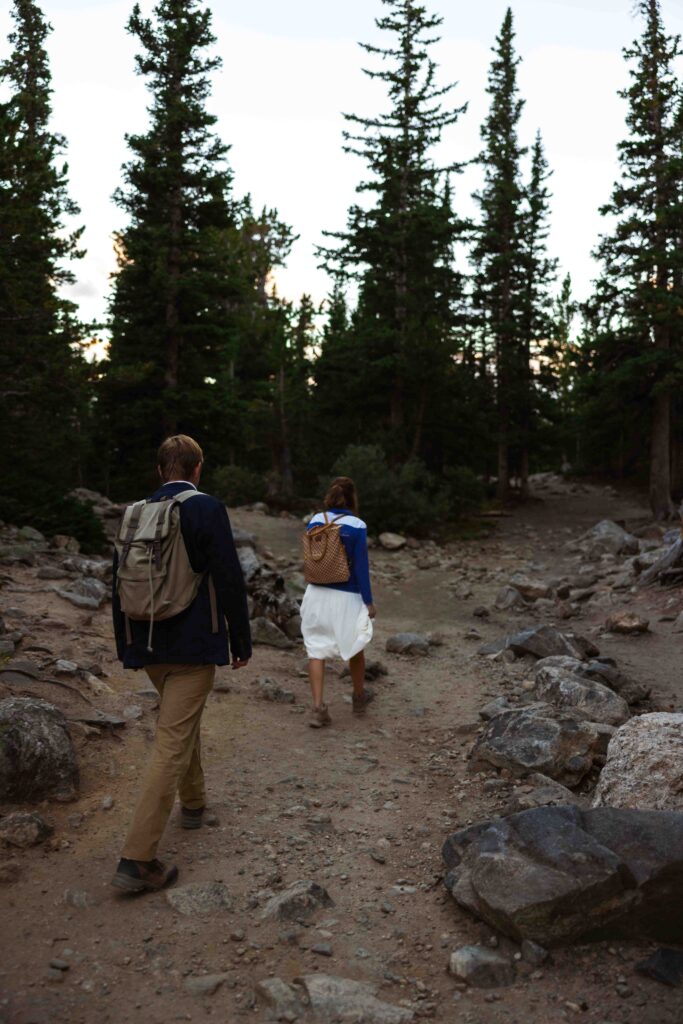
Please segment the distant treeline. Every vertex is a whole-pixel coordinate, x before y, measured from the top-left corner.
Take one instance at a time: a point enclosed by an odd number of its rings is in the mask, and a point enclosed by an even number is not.
[[[437,166],[432,156],[445,128],[463,116],[465,104],[439,72],[431,56],[442,19],[414,0],[377,0],[384,48],[364,44],[368,74],[386,87],[384,108],[370,119],[346,115],[344,151],[360,154],[368,169],[343,229],[330,224],[318,256],[330,277],[330,296],[319,310],[305,294],[296,304],[279,297],[272,285],[273,270],[285,264],[296,234],[272,209],[254,210],[249,196],[235,196],[226,146],[207,107],[212,73],[220,66],[209,10],[195,0],[160,0],[149,18],[135,5],[126,28],[137,41],[136,73],[144,77],[150,96],[147,131],[127,137],[129,154],[115,198],[122,215],[107,320],[108,358],[93,363],[84,356],[93,332],[63,295],[80,251],[80,233],[64,230],[78,209],[68,194],[64,139],[53,132],[47,24],[34,0],[13,0],[14,27],[0,73],[0,326],[0,419],[3,485],[0,518],[44,521],[48,508],[79,482],[122,499],[147,491],[155,447],[168,432],[190,432],[205,448],[207,482],[232,503],[266,498],[284,505],[318,490],[320,476],[341,470],[357,475],[375,501],[393,505],[394,524],[410,530],[473,508],[487,486],[503,501],[526,493],[530,471],[553,468],[649,480],[653,514],[667,519],[683,491],[681,371],[683,347],[683,88],[679,78],[680,40],[666,33],[658,0],[638,0],[641,35],[625,53],[630,75],[619,178],[603,211],[610,225],[595,249],[601,271],[590,300],[579,308],[547,245],[551,178],[540,131],[531,139],[520,138],[521,98],[512,10],[507,12],[493,47],[488,82],[489,110],[481,131],[481,183],[474,220],[458,214],[457,177],[471,153],[454,153],[448,166]]]

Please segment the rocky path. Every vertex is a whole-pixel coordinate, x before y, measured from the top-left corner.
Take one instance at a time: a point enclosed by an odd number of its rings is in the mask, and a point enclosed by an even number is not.
[[[557,1024],[574,1018],[602,1024],[677,1024],[683,1017],[683,994],[633,972],[655,944],[601,943],[554,950],[549,958],[519,948],[458,908],[444,888],[441,845],[452,831],[502,812],[532,788],[469,760],[484,704],[504,695],[515,701],[531,674],[528,660],[481,657],[478,648],[524,626],[572,615],[570,624],[652,689],[652,707],[670,710],[681,705],[679,644],[671,628],[683,601],[679,591],[602,589],[569,612],[534,604],[521,610],[495,610],[496,594],[516,572],[544,579],[579,572],[578,554],[566,545],[602,518],[627,520],[630,528],[646,522],[646,510],[604,488],[554,488],[542,490],[543,500],[503,520],[488,539],[371,554],[379,613],[371,655],[388,669],[376,682],[377,699],[363,719],[352,717],[348,683],[337,666],[327,680],[334,728],[315,732],[306,726],[307,689],[302,649],[259,646],[251,666],[237,674],[222,669],[205,718],[204,746],[212,825],[186,833],[172,820],[161,853],[181,866],[179,885],[168,894],[121,899],[108,885],[153,735],[155,709],[143,674],[125,674],[112,659],[108,607],[80,609],[50,588],[52,557],[39,552],[32,565],[7,561],[2,571],[2,611],[14,659],[33,659],[52,678],[78,687],[87,700],[51,683],[7,679],[0,698],[21,690],[59,703],[70,717],[82,775],[77,799],[32,806],[55,830],[47,840],[27,849],[7,846],[0,852],[0,1024],[87,1024],[215,1019],[227,1024],[241,1019],[406,1021],[427,1018],[447,1024]],[[449,958],[457,948],[478,943],[506,954],[512,967],[506,985],[489,989],[467,986],[448,973]],[[254,534],[274,565],[295,568],[300,523],[239,510],[233,521]],[[634,611],[650,619],[650,632],[632,637],[604,633],[604,620],[614,609]],[[386,653],[388,637],[407,630],[431,636],[427,656]],[[58,658],[77,665],[77,677],[54,667]],[[613,583],[623,564],[600,563]],[[289,984],[296,978],[306,978],[297,1001]],[[5,804],[3,817],[18,809]]]

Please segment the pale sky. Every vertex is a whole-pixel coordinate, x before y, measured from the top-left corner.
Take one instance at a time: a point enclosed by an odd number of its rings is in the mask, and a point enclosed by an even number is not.
[[[328,293],[329,281],[317,267],[314,251],[323,231],[341,228],[363,169],[360,161],[341,152],[342,112],[375,113],[384,102],[382,91],[360,71],[366,58],[356,42],[382,40],[373,23],[384,7],[379,0],[213,0],[214,30],[224,66],[215,78],[211,107],[218,116],[218,133],[230,145],[236,195],[251,192],[255,207],[273,206],[300,236],[286,270],[278,275],[279,291],[294,300],[307,291],[318,302]],[[615,93],[627,82],[621,50],[640,31],[631,0],[515,0],[517,48],[523,59],[518,82],[526,102],[521,130],[522,141],[530,144],[537,128],[541,129],[552,169],[553,211],[550,249],[560,259],[561,273],[571,272],[578,298],[586,297],[596,269],[589,256],[602,227],[597,208],[607,200],[617,171],[616,145],[623,134],[624,105]],[[44,0],[43,8],[54,29],[49,43],[54,85],[54,128],[67,136],[72,196],[80,203],[87,257],[76,267],[78,281],[72,292],[85,319],[103,317],[114,262],[111,235],[125,220],[111,200],[127,155],[123,133],[144,131],[148,98],[143,83],[133,72],[134,41],[125,31],[131,0]],[[457,81],[454,103],[469,102],[468,112],[445,134],[439,158],[445,162],[470,160],[480,151],[479,128],[487,110],[486,75],[494,43],[508,0],[426,0],[429,10],[444,15],[443,40],[434,51],[443,83]],[[473,213],[470,194],[479,184],[479,169],[471,167],[455,181],[455,206],[463,214]],[[668,31],[683,32],[683,0],[664,0],[663,9]],[[0,42],[6,53],[9,3],[0,10]],[[154,4],[144,0],[143,11],[150,12]]]

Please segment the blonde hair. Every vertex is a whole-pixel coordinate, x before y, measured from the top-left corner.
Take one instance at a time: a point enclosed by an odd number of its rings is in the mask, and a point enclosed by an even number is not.
[[[203,462],[203,453],[201,448],[195,440],[187,435],[181,434],[166,438],[159,447],[157,455],[157,463],[163,481],[165,482],[175,479],[188,479],[197,466]]]

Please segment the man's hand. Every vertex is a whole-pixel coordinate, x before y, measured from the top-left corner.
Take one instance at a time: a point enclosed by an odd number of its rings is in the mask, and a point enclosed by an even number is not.
[[[249,659],[243,660],[236,658],[234,658],[232,662],[232,669],[235,670],[247,666],[249,662]]]
[[[376,609],[374,604],[371,604],[367,606],[368,614],[370,619],[374,619],[376,616]]]

